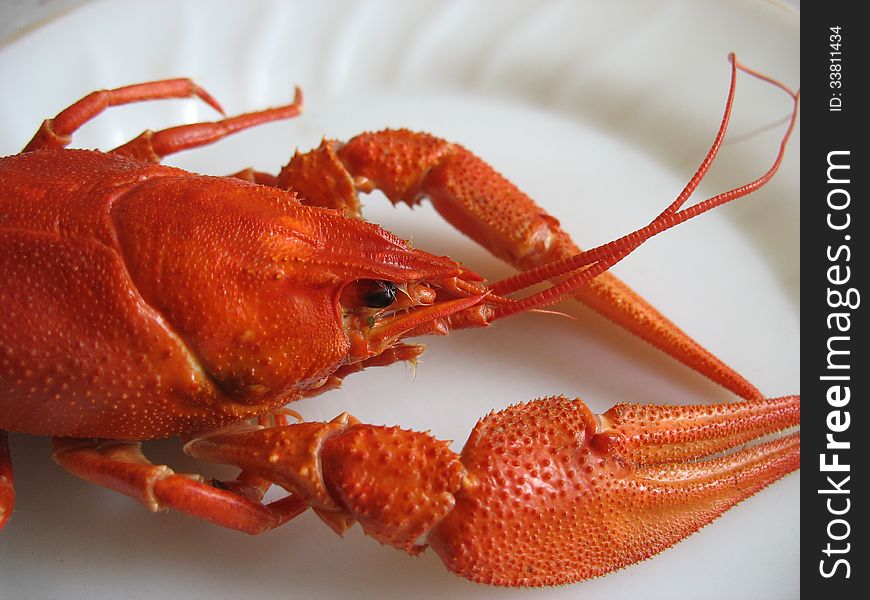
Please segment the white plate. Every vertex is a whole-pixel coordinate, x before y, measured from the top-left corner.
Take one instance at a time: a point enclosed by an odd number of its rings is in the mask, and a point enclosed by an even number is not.
[[[245,166],[276,171],[297,148],[388,126],[428,130],[464,144],[494,164],[551,211],[586,247],[606,241],[645,222],[676,195],[708,147],[718,123],[728,83],[727,52],[793,86],[799,85],[799,16],[790,9],[768,2],[378,2],[148,2],[144,1],[90,3],[0,49],[0,154],[18,152],[44,118],[93,89],[174,76],[193,76],[235,113],[288,101],[297,82],[307,91],[307,113],[298,120],[268,125],[167,162],[193,170],[223,175]],[[596,580],[544,591],[511,591],[474,585],[447,573],[432,552],[416,560],[371,541],[356,528],[342,541],[310,514],[257,539],[225,531],[177,514],[152,515],[126,498],[78,481],[50,462],[48,440],[12,435],[19,502],[12,520],[0,537],[0,590],[5,597],[127,598],[220,597],[516,597],[791,598],[798,596],[799,475],[790,475],[656,558]],[[732,396],[586,311],[565,307],[578,321],[528,314],[494,328],[432,340],[415,377],[401,365],[351,377],[343,390],[295,405],[308,419],[324,419],[346,409],[363,420],[428,430],[460,447],[477,419],[492,409],[546,394],[581,395],[598,412],[617,402],[723,402]],[[780,173],[763,191],[651,241],[617,268],[617,273],[705,345],[772,396],[799,392],[799,136],[796,132]],[[745,76],[740,79],[731,140],[700,192],[707,196],[758,176],[772,160],[790,103],[785,95]],[[448,254],[494,278],[510,271],[440,222],[430,209],[392,209],[374,195],[366,200],[368,215],[424,248]],[[216,117],[196,101],[172,101],[111,110],[76,136],[78,146],[113,147],[143,130]],[[152,458],[179,463],[175,441],[150,444]]]

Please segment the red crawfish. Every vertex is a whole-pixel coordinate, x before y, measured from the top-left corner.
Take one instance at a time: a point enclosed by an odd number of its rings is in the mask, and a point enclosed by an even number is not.
[[[432,546],[451,571],[477,581],[505,585],[546,585],[579,581],[642,560],[685,538],[736,503],[800,466],[798,432],[744,448],[747,442],[799,424],[800,396],[765,399],[752,385],[702,348],[606,271],[652,236],[764,185],[777,169],[796,118],[798,94],[732,61],[732,83],[720,131],[698,171],[676,200],[646,226],[605,245],[582,253],[553,218],[487,164],[460,146],[407,129],[370,133],[295,156],[277,177],[247,170],[230,177],[206,177],[158,164],[165,155],[214,141],[247,127],[300,114],[301,96],[285,107],[144,134],[109,153],[66,149],[75,130],[110,106],[153,99],[197,96],[221,110],[211,96],[187,79],[166,80],[93,93],[46,121],[20,154],[0,159],[0,308],[0,429],[55,437],[54,460],[77,476],[130,495],[154,510],[172,508],[249,534],[269,530],[311,508],[339,534],[358,521],[368,535],[414,554]],[[350,373],[416,358],[423,349],[406,339],[489,324],[514,314],[550,305],[569,294],[746,399],[729,404],[681,407],[622,404],[596,416],[578,399],[551,396],[511,407],[480,419],[460,455],[428,434],[362,423],[345,413],[328,422],[288,423],[286,403],[334,388]],[[794,111],[774,164],[761,178],[684,209],[717,152],[728,124],[738,68],[780,86],[794,99]],[[358,194],[378,188],[392,201],[413,204],[427,197],[450,223],[522,271],[492,284],[449,258],[426,253],[361,218]],[[189,455],[243,469],[234,482],[209,481],[152,464],[141,454],[141,440],[179,435]],[[0,527],[8,520],[15,502],[6,432],[0,430]],[[265,505],[263,494],[274,483],[290,494]],[[549,280],[549,288],[517,298],[515,293]]]

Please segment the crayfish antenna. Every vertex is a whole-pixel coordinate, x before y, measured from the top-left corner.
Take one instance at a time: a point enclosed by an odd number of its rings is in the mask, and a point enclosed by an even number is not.
[[[730,89],[723,117],[713,144],[696,172],[675,200],[646,226],[610,242],[570,257],[534,268],[494,283],[489,287],[492,292],[501,296],[512,293],[553,278],[564,278],[561,282],[544,291],[515,302],[497,307],[494,312],[493,320],[554,303],[569,295],[629,255],[642,244],[656,235],[722,205],[752,193],[766,184],[779,169],[797,118],[800,93],[792,91],[785,85],[744,66],[731,53],[732,75]],[[730,118],[736,84],[736,73],[738,69],[771,83],[787,92],[793,98],[793,108],[788,126],[781,140],[778,152],[771,167],[757,179],[714,196],[686,208],[682,208],[708,172],[724,138]]]

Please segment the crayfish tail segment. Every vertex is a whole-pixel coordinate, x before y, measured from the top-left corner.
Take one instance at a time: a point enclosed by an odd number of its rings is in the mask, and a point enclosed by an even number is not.
[[[796,434],[705,461],[677,462],[688,457],[714,452],[728,444],[715,442],[701,448],[700,439],[723,440],[738,445],[748,436],[738,432],[752,431],[757,436],[798,422],[796,413],[780,419],[784,402],[775,401],[768,417],[743,411],[744,403],[719,407],[687,407],[683,415],[678,407],[655,407],[665,418],[664,422],[647,421],[648,413],[640,410],[630,418],[631,428],[650,427],[651,436],[630,432],[628,423],[604,429],[607,418],[597,420],[583,403],[559,397],[539,400],[490,415],[478,424],[461,454],[468,483],[456,495],[456,508],[434,529],[428,541],[450,570],[475,581],[500,585],[531,586],[564,584],[598,576],[647,558],[671,546],[715,519],[730,507],[799,467],[799,438]],[[663,438],[671,448],[662,454],[623,451],[642,446],[657,448]],[[690,449],[682,453],[673,449],[685,443]],[[643,466],[633,456],[656,463]],[[707,427],[700,423],[707,418],[715,424]],[[784,404],[800,402],[795,397]],[[716,424],[730,421],[730,427]]]
[[[0,429],[0,529],[1,531],[11,516],[15,502],[15,494],[11,460],[8,444],[8,437],[6,431]]]
[[[74,475],[134,498],[153,511],[173,509],[224,527],[252,534],[262,533],[294,518],[306,510],[309,506],[297,496],[288,496],[266,505],[259,502],[260,491],[254,492],[254,497],[231,490],[232,485],[205,482],[202,476],[177,474],[165,465],[154,465],[141,453],[141,443],[134,442],[82,440],[55,437],[53,458],[61,466]],[[239,489],[252,478],[244,472],[239,481]]]

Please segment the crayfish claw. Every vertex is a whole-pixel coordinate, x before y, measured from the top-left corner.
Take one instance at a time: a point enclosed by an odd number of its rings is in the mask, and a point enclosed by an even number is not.
[[[240,466],[245,472],[272,482],[297,495],[340,535],[357,520],[369,536],[416,555],[430,545],[451,571],[475,581],[497,585],[534,586],[564,584],[603,574],[653,556],[709,523],[733,505],[799,467],[799,433],[721,454],[800,423],[800,397],[792,396],[763,401],[701,406],[647,406],[619,404],[599,417],[581,401],[558,396],[535,400],[490,414],[477,423],[460,455],[427,433],[363,424],[344,412],[328,423],[306,423],[249,431],[230,432],[191,440],[184,450],[195,457]]]
[[[704,462],[685,462],[691,456],[708,455],[799,423],[799,396],[754,403],[690,407],[637,407],[636,418],[621,419],[621,428],[602,430],[598,420],[580,400],[553,397],[511,407],[480,420],[460,456],[472,485],[457,491],[455,508],[433,531],[428,541],[450,570],[475,581],[499,585],[532,586],[565,584],[600,575],[650,557],[714,520],[731,506],[799,467],[799,438],[796,434]],[[641,434],[641,422],[650,430]],[[648,420],[657,413],[661,420]],[[648,444],[647,452],[637,448]]]

